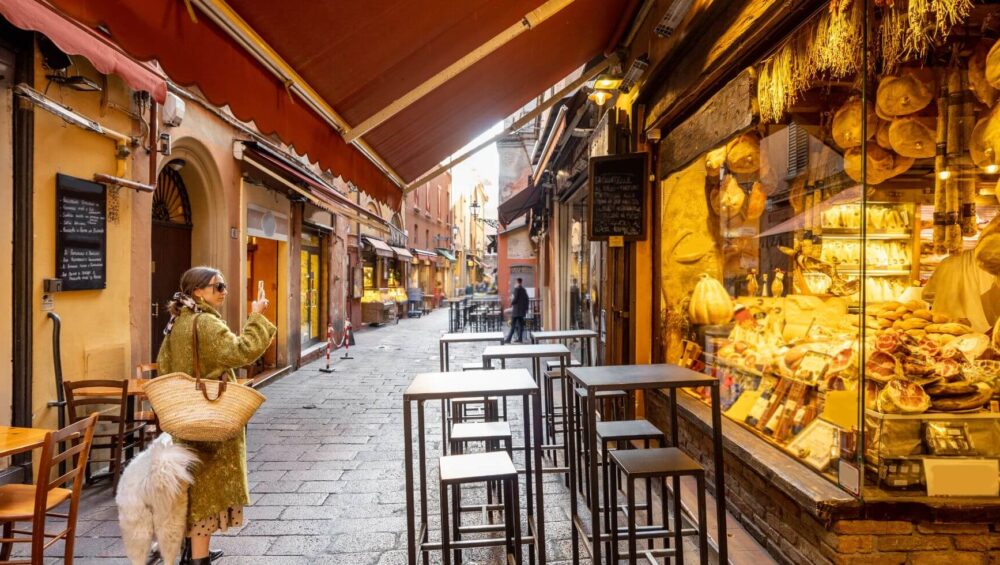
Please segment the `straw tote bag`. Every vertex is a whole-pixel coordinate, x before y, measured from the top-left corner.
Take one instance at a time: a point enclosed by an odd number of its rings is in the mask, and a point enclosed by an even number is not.
[[[221,380],[201,380],[197,324],[198,313],[193,322],[193,362],[194,377],[179,372],[153,378],[144,385],[143,389],[158,419],[161,428],[172,436],[183,440],[202,442],[219,442],[231,439],[240,433],[265,399],[264,395],[250,387]]]

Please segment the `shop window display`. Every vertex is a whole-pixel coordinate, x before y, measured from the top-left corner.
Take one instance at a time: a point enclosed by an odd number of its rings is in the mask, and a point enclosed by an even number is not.
[[[997,496],[1000,453],[1000,227],[996,194],[1000,137],[1000,7],[956,0],[914,2],[833,2],[756,67],[758,114],[753,125],[662,179],[661,280],[665,350],[669,361],[695,365],[722,378],[724,415],[861,497],[869,489],[937,494]],[[975,484],[944,484],[942,477],[966,470],[988,478]]]

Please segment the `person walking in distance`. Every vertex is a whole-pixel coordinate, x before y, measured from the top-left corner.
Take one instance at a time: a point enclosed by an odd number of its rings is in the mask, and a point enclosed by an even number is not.
[[[515,287],[513,291],[511,305],[512,309],[511,318],[511,328],[505,342],[510,344],[515,331],[517,331],[517,342],[522,344],[525,325],[525,319],[529,306],[529,298],[526,289],[523,287],[521,278],[517,278]]]

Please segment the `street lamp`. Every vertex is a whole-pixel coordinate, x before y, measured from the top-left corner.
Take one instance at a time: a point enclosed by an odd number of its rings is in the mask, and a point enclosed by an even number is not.
[[[471,212],[472,217],[475,222],[478,218],[478,213],[480,206],[477,199],[474,199],[473,203],[470,204]]]

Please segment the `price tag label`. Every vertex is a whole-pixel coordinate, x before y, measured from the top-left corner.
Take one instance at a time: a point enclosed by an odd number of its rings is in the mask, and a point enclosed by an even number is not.
[[[609,247],[613,248],[618,247],[624,247],[624,237],[619,235],[617,236],[609,236],[608,241]]]

